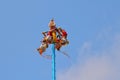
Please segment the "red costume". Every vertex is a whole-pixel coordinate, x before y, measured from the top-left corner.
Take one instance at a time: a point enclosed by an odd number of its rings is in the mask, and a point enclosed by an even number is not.
[[[67,32],[66,31],[62,29],[61,33],[62,31],[62,37],[68,38],[67,37]]]

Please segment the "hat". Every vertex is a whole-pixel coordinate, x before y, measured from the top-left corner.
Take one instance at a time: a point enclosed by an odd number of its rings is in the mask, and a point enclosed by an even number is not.
[[[48,25],[49,27],[53,26],[57,26],[56,25],[54,21],[54,19],[51,19]]]

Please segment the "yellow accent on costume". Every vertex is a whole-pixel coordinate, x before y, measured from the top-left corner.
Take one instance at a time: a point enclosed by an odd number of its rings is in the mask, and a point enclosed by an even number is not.
[[[52,32],[53,40],[53,42],[56,42],[57,36],[56,38],[56,33],[54,32]]]

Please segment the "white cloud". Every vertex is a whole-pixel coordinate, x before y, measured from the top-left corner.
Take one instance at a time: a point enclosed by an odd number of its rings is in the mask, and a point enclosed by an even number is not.
[[[107,40],[111,40],[112,42],[112,44],[108,47],[110,48],[105,48],[104,50],[96,52],[93,51],[95,50],[90,48],[92,48],[92,44],[93,44],[95,43],[86,42],[81,49],[82,53],[85,54],[89,53],[102,54],[100,55],[92,55],[84,59],[86,59],[83,64],[78,63],[69,68],[67,71],[59,72],[57,78],[57,80],[120,80],[120,36],[119,34],[115,34],[115,35],[109,38],[109,36]],[[78,59],[78,62],[82,61],[80,60],[82,59]],[[82,56],[81,53],[80,56]]]

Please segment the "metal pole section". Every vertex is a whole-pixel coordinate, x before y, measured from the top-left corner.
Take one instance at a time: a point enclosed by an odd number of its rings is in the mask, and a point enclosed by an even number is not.
[[[52,46],[52,80],[56,80],[56,68],[55,63],[56,65],[55,60],[55,56],[56,58],[55,53],[55,43],[53,43]]]

